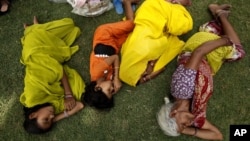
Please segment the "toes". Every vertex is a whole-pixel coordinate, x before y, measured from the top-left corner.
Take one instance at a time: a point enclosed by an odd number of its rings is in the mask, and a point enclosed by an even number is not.
[[[23,25],[24,28],[27,28],[28,26],[25,22]]]
[[[214,16],[216,14],[216,10],[220,9],[219,8],[219,5],[217,4],[209,4],[208,9],[209,7],[209,9],[212,13]]]
[[[229,10],[232,6],[229,4],[223,4],[219,6],[221,8],[219,9],[225,10]]]

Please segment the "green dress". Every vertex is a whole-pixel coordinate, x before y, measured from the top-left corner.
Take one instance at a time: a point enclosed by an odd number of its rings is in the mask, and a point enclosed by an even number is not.
[[[61,113],[64,109],[64,90],[62,86],[61,81],[63,74],[63,68],[67,75],[70,86],[72,90],[74,96],[76,100],[80,100],[81,96],[85,89],[85,84],[80,75],[73,69],[66,65],[63,65],[64,62],[69,60],[73,54],[77,52],[79,48],[77,45],[70,47],[70,46],[80,34],[80,29],[74,25],[72,19],[67,18],[63,19],[50,22],[43,24],[35,24],[26,28],[24,32],[24,35],[21,39],[22,44],[23,48],[22,52],[21,63],[25,66],[24,91],[20,97],[20,101],[25,107],[30,108],[35,106],[39,104],[50,103],[55,107],[55,114]]]

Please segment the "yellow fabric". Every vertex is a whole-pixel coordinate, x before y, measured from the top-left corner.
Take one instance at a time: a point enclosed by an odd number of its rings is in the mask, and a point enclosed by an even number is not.
[[[141,75],[145,70],[147,66],[148,61],[158,59],[157,63],[155,64],[154,71],[161,69],[171,61],[181,50],[184,44],[177,36],[181,35],[191,30],[193,26],[193,21],[191,16],[187,10],[181,5],[177,4],[172,4],[164,0],[146,0],[139,8],[136,13],[134,23],[135,21],[135,27],[132,33],[128,37],[126,41],[123,45],[121,52],[121,60],[120,71],[119,75],[122,81],[132,86],[135,86]]]
[[[20,97],[20,102],[26,107],[30,108],[36,105],[46,103],[51,103],[55,107],[56,115],[64,110],[64,90],[61,84],[61,79],[63,75],[63,68],[65,69],[71,88],[75,98],[79,101],[81,96],[84,91],[85,86],[84,82],[79,74],[75,70],[70,68],[66,65],[62,65],[63,62],[68,61],[71,57],[79,48],[78,46],[69,47],[80,34],[80,29],[74,25],[73,21],[68,18],[64,19],[50,22],[43,24],[38,24],[30,26],[25,29],[24,35],[21,40],[23,47],[21,61],[21,63],[25,65],[25,69],[24,90]]]
[[[235,49],[231,46],[222,46],[224,47],[220,47],[214,50],[208,54],[207,53],[206,58],[208,62],[212,69],[214,75],[219,70],[225,59],[231,58],[233,54],[234,51],[232,50]],[[199,32],[195,34],[190,38],[189,38],[185,45],[183,49],[183,51],[188,51],[192,52],[194,49],[198,47],[203,43],[207,41],[215,40],[216,39],[221,38],[221,37],[215,34],[207,32]]]

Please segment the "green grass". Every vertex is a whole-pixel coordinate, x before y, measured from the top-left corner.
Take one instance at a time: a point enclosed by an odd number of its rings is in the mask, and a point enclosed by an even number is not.
[[[85,82],[89,82],[89,56],[91,49],[92,39],[94,30],[98,25],[109,22],[114,22],[120,20],[124,16],[115,14],[114,9],[97,17],[91,18],[82,17],[71,13],[71,8],[69,4],[60,4],[52,3],[47,0],[12,0],[11,10],[9,14],[0,17],[0,111],[0,141],[70,141],[72,140],[79,141],[161,141],[169,140],[170,141],[188,141],[201,140],[196,138],[183,135],[178,137],[169,137],[163,134],[156,121],[156,114],[163,103],[163,98],[169,94],[171,76],[176,66],[176,60],[172,61],[166,68],[166,70],[155,79],[145,84],[135,88],[124,84],[120,92],[115,97],[115,106],[110,112],[101,112],[87,106],[80,112],[76,115],[57,123],[54,129],[50,132],[43,135],[31,135],[25,132],[22,127],[23,119],[23,115],[22,106],[19,102],[19,97],[23,90],[24,66],[20,64],[20,60],[22,47],[19,39],[23,36],[23,23],[32,23],[33,16],[36,15],[41,23],[47,22],[65,17],[69,17],[74,20],[76,25],[80,27],[82,32],[81,36],[74,43],[80,45],[80,49],[72,58],[68,63],[80,73]],[[219,128],[223,134],[225,141],[229,141],[229,124],[250,124],[250,84],[250,57],[248,53],[245,58],[238,62],[224,64],[219,72],[214,78],[214,94],[209,102],[207,118]],[[250,32],[249,7],[244,0],[213,0],[199,1],[193,0],[193,5],[189,9],[194,19],[194,29],[186,35],[181,37],[185,40],[197,31],[199,25],[211,19],[211,17],[207,9],[208,3],[229,3],[233,5],[232,12],[229,17],[241,39],[247,53],[250,52],[249,43],[250,43],[249,30]]]

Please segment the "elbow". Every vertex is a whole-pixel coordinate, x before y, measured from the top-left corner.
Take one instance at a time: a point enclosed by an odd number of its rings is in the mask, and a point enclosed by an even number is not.
[[[218,135],[218,140],[223,140],[223,136],[220,132],[220,135]]]
[[[214,136],[214,140],[221,140],[219,141],[223,140],[223,136],[220,132],[218,133]]]
[[[84,108],[84,104],[81,102],[77,101],[75,109],[76,112],[80,111]]]
[[[84,104],[81,102],[79,102],[78,107],[79,111],[83,109],[84,108]]]
[[[206,54],[202,48],[197,48],[193,51],[192,55],[198,56],[202,57],[206,55]]]

